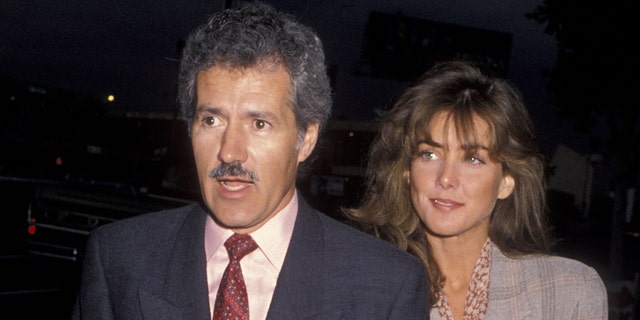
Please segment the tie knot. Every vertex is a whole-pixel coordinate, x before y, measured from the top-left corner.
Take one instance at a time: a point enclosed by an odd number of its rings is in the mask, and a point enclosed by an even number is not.
[[[226,240],[224,244],[228,252],[229,256],[231,260],[239,260],[249,253],[256,249],[258,246],[251,236],[247,234],[238,234],[236,233]]]

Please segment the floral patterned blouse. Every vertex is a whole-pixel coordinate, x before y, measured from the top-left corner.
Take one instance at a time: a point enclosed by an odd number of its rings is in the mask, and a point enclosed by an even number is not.
[[[476,262],[467,293],[463,316],[461,320],[479,320],[483,319],[486,313],[488,305],[489,274],[490,268],[492,246],[490,239],[487,239],[482,249],[481,254]],[[446,296],[443,290],[437,293],[438,301],[434,307],[438,312],[441,319],[450,320],[454,320],[452,312],[448,304]]]

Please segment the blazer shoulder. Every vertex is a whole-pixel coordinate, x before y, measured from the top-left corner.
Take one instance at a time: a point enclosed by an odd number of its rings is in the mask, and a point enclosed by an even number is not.
[[[181,207],[152,212],[126,218],[102,225],[93,230],[88,238],[93,239],[104,239],[101,241],[107,241],[124,242],[128,241],[137,242],[158,241],[158,237],[162,237],[175,234],[180,227],[191,217],[201,215],[206,216],[206,213],[196,204],[190,204]]]
[[[354,258],[358,258],[362,261],[372,260],[377,262],[380,267],[389,266],[396,268],[404,266],[414,269],[423,269],[421,261],[387,241],[377,238],[343,222],[318,212],[321,217],[324,231],[324,242],[329,252],[333,252],[338,255],[343,255]]]
[[[95,230],[102,229],[110,229],[133,228],[139,226],[170,224],[183,219],[188,213],[197,209],[198,205],[194,204],[189,204],[180,207],[150,212],[128,217],[100,226]]]
[[[549,255],[529,255],[515,258],[507,257],[494,247],[497,252],[492,255],[491,270],[491,283],[499,287],[506,286],[518,286],[525,290],[538,290],[551,289],[565,291],[569,294],[579,292],[593,294],[597,297],[606,295],[606,290],[603,281],[596,269],[581,261],[561,256]],[[511,275],[506,277],[503,275]]]
[[[521,257],[511,258],[506,257],[505,261],[508,261],[511,269],[518,269],[525,273],[531,275],[535,274],[554,277],[572,277],[583,278],[586,276],[599,278],[597,271],[591,266],[581,261],[561,256],[537,254],[532,254]]]

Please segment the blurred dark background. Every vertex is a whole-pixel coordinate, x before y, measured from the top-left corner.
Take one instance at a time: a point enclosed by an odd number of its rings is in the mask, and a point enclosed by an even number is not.
[[[478,61],[519,87],[534,119],[543,151],[549,158],[548,175],[551,217],[556,227],[555,253],[580,260],[596,268],[609,288],[610,319],[639,319],[637,298],[640,267],[640,220],[635,202],[639,168],[638,101],[632,96],[639,86],[631,39],[637,38],[629,2],[589,4],[572,1],[459,1],[454,3],[419,0],[279,1],[269,1],[277,8],[291,13],[318,32],[324,43],[334,92],[334,114],[320,144],[316,169],[297,186],[310,203],[337,219],[339,206],[357,205],[362,190],[364,157],[376,132],[376,110],[385,108],[401,89],[439,60],[455,58]],[[0,308],[17,319],[67,319],[75,294],[85,238],[94,227],[127,217],[200,200],[189,141],[175,102],[177,63],[184,40],[189,31],[213,12],[236,5],[238,1],[193,0],[131,1],[33,1],[0,2],[0,191],[3,207],[0,211]]]

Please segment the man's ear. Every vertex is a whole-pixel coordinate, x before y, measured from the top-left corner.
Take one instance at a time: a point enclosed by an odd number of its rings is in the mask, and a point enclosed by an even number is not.
[[[304,136],[303,140],[300,145],[298,151],[298,163],[302,162],[307,159],[314,149],[318,138],[319,132],[319,123],[313,123],[308,126]]]

